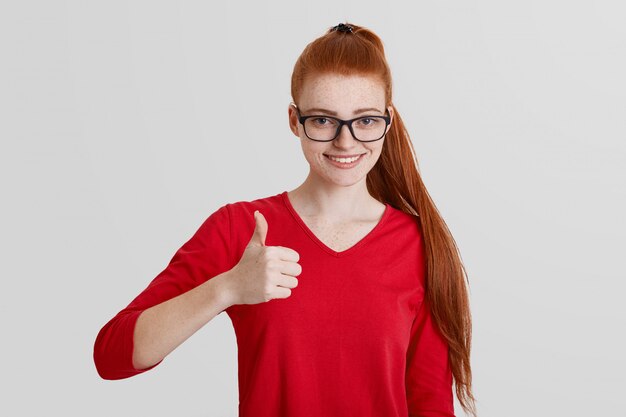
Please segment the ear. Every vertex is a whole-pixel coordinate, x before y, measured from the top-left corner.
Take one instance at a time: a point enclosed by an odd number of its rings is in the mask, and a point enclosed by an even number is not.
[[[298,115],[296,110],[295,103],[291,102],[288,107],[288,115],[289,127],[292,132],[295,135],[299,138],[300,137],[299,130],[299,126]]]
[[[393,124],[395,112],[394,114],[394,107],[391,105],[387,107],[389,114],[390,118],[390,122],[388,126],[387,132],[391,129],[391,125]]]

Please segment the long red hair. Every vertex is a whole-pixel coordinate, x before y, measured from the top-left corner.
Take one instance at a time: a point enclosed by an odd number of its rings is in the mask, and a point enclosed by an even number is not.
[[[346,22],[353,28],[353,33],[330,30],[307,45],[295,64],[291,81],[291,93],[294,103],[298,104],[305,79],[319,74],[334,73],[345,75],[363,75],[379,77],[385,88],[386,106],[393,106],[394,118],[386,137],[379,160],[368,174],[366,181],[368,190],[374,198],[414,216],[417,220],[423,234],[426,259],[426,296],[430,301],[433,318],[449,346],[449,358],[458,400],[467,413],[476,416],[475,399],[472,393],[470,357],[472,327],[468,293],[469,281],[455,241],[429,194],[420,176],[418,163],[411,140],[398,111],[392,102],[392,79],[381,39],[369,29]]]

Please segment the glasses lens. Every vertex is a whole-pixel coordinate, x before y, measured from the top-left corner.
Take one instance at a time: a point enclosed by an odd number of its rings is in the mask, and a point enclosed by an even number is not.
[[[380,139],[384,135],[386,126],[385,120],[380,117],[370,116],[359,118],[353,122],[352,127],[356,138],[361,141],[371,141]],[[319,116],[321,117],[313,117],[306,119],[304,124],[305,132],[309,138],[321,141],[329,141],[335,138],[337,132],[337,128],[339,123],[335,120],[330,118]]]
[[[383,118],[370,116],[371,117],[363,117],[354,121],[352,126],[355,135],[358,140],[365,141],[371,141],[379,139],[385,134],[386,123]]]
[[[336,133],[338,124],[336,120],[324,117],[312,117],[305,120],[304,126],[306,135],[312,139],[316,140],[325,141],[329,141],[333,139]]]

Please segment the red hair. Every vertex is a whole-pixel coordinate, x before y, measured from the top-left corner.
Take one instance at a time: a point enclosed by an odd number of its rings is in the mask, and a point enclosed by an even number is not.
[[[392,102],[392,80],[381,39],[369,29],[345,22],[353,28],[353,33],[329,30],[323,35],[307,45],[295,64],[291,81],[291,93],[294,103],[298,104],[305,80],[309,77],[327,73],[334,73],[342,75],[361,75],[378,77],[385,89],[386,106],[392,106],[394,111],[393,121],[387,134],[380,158],[367,176],[366,182],[368,190],[374,198],[414,216],[422,232],[426,259],[426,296],[430,301],[433,318],[449,346],[449,358],[458,400],[467,413],[476,416],[475,399],[472,393],[470,356],[472,325],[468,293],[469,281],[455,241],[429,194],[420,176],[418,163],[410,137],[398,112]]]

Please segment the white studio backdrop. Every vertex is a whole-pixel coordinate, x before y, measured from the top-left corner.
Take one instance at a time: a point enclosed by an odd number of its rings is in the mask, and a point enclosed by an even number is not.
[[[0,4],[0,156],[2,277],[0,367],[0,415],[135,416],[236,416],[238,403],[236,338],[227,314],[219,315],[152,370],[127,380],[105,381],[98,377],[91,356],[97,331],[153,279],[208,215],[227,202],[257,199],[297,187],[309,171],[298,140],[288,129],[287,116],[291,70],[302,49],[331,26],[346,21],[368,27],[382,37],[394,79],[394,101],[411,134],[426,185],[456,239],[469,274],[474,327],[472,361],[478,410],[481,417],[626,415],[619,399],[626,390],[624,284],[626,277],[623,266],[626,201],[626,34],[623,3],[616,1],[518,1],[374,2],[361,0],[332,2],[19,1]]]

